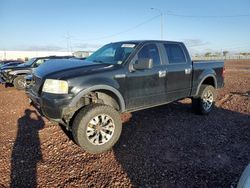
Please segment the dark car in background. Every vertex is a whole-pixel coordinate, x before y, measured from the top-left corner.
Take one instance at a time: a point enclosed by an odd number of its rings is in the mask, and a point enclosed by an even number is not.
[[[16,89],[21,90],[25,89],[26,85],[26,83],[25,76],[26,76],[32,73],[32,70],[36,68],[42,64],[46,61],[50,59],[65,59],[74,58],[74,56],[50,56],[46,57],[37,57],[33,58],[26,62],[21,64],[5,66],[0,69],[0,82],[4,84],[13,84]]]
[[[13,60],[8,60],[4,61],[0,61],[0,68],[2,68],[8,66],[15,66],[20,64],[24,62],[23,61]]]

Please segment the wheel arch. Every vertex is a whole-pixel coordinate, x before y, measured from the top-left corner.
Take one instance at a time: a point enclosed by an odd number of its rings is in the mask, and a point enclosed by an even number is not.
[[[198,94],[200,90],[201,85],[206,84],[206,85],[210,85],[216,88],[217,88],[217,80],[215,75],[213,74],[209,74],[205,76],[200,82],[197,88],[195,95],[199,95]]]
[[[119,105],[119,111],[124,112],[125,110],[125,102],[123,97],[119,91],[115,88],[111,86],[105,85],[96,85],[91,87],[90,87],[79,92],[73,99],[69,106],[72,107],[76,106],[78,102],[79,101],[84,97],[90,93],[97,93],[98,97],[104,101],[104,104],[109,104],[112,106]]]

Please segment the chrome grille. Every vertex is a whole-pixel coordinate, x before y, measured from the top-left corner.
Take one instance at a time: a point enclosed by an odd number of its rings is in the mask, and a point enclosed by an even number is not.
[[[32,86],[31,87],[33,91],[34,92],[38,94],[40,94],[41,89],[43,81],[42,83],[42,79],[34,75],[33,74],[32,81]]]

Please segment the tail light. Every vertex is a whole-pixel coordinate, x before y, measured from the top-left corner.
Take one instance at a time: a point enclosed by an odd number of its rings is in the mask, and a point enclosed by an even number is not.
[[[225,67],[223,67],[222,75],[223,79],[225,75]]]

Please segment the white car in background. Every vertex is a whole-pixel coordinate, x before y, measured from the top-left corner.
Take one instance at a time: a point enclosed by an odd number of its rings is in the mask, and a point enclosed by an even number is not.
[[[250,188],[250,163],[246,168],[241,176],[241,177],[237,186],[237,188]]]

